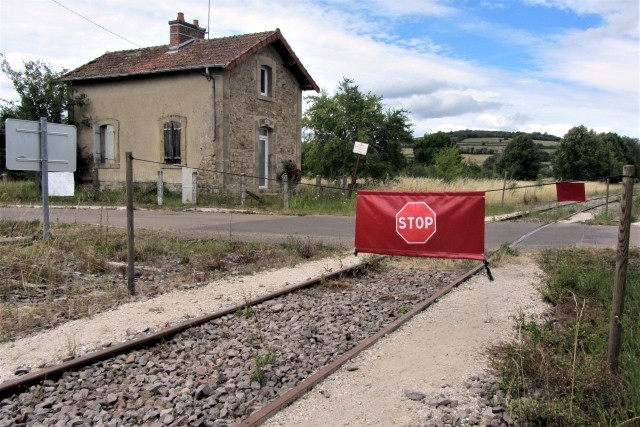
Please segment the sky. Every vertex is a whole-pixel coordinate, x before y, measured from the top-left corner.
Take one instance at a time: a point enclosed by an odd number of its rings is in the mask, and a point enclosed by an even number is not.
[[[321,90],[333,95],[343,78],[352,79],[362,92],[380,95],[385,109],[406,110],[414,135],[470,129],[542,132],[562,137],[571,127],[582,125],[597,132],[610,132],[640,138],[640,29],[638,0],[182,0],[178,1],[117,0],[0,0],[0,51],[15,70],[22,69],[23,61],[42,60],[56,70],[77,68],[106,52],[169,44],[169,23],[182,11],[188,23],[198,18],[200,26],[208,29],[211,38],[279,29]],[[0,99],[17,100],[11,83],[3,73],[0,77]]]

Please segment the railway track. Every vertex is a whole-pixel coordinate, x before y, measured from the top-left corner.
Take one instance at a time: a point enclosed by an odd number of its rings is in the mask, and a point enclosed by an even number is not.
[[[479,265],[466,272],[445,272],[410,270],[369,271],[363,266],[339,271],[204,317],[193,319],[160,331],[0,384],[0,426],[21,425],[256,425],[290,403],[346,362],[479,271],[484,267]]]
[[[426,300],[432,302],[473,273],[461,275],[443,271],[391,270],[354,274],[353,270],[336,272],[332,277],[320,278],[260,299],[204,318],[195,319],[154,334],[3,383],[0,387],[0,425],[195,425],[212,425],[255,424],[338,367],[347,360],[423,308]]]

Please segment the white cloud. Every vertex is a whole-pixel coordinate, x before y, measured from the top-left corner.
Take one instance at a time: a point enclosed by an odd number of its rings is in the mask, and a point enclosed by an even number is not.
[[[597,89],[613,91],[623,93],[638,93],[640,47],[637,39],[621,37],[613,37],[598,29],[592,29],[581,32],[574,32],[563,35],[553,42],[541,45],[538,52],[543,62],[543,74],[549,77],[577,83]]]
[[[520,128],[525,125],[530,121],[530,117],[517,113],[512,115],[492,114],[484,113],[477,116],[475,120],[480,128],[490,130],[511,130]]]
[[[485,126],[515,130],[547,132],[561,137],[570,127],[581,124],[596,129],[608,129],[625,135],[640,136],[638,91],[638,21],[637,0],[526,0],[532,3],[584,13],[602,14],[603,24],[597,28],[553,35],[529,33],[503,25],[493,27],[464,19],[464,11],[452,9],[451,2],[379,0],[365,3],[342,0],[315,1],[219,0],[211,8],[211,37],[270,30],[278,27],[319,86],[332,93],[343,77],[353,78],[363,91],[383,96],[386,107],[408,109],[417,135],[428,132]],[[44,59],[56,68],[75,68],[108,51],[136,48],[135,46],[99,28],[49,0],[3,0],[0,4],[0,52],[6,52],[13,67],[20,67],[22,59]],[[198,19],[201,26],[207,27],[207,3],[197,0],[151,3],[140,0],[114,0],[107,3],[81,2],[77,0],[59,0],[65,5],[141,46],[166,44],[169,38],[167,21],[175,19],[177,12],[183,12],[187,21]],[[390,19],[423,20],[425,27],[439,18],[455,16],[461,19],[447,20],[448,24],[465,25],[465,31],[481,31],[485,34],[508,34],[509,40],[534,56],[537,68],[526,72],[511,72],[481,65],[480,59],[469,61],[456,59],[456,52],[425,37],[400,38],[388,25]],[[13,91],[6,78],[0,75],[0,98],[7,98]],[[491,1],[492,7],[501,7],[505,1]]]

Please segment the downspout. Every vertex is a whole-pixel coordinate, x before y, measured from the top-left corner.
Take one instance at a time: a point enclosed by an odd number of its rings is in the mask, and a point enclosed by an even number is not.
[[[212,81],[212,121],[213,125],[212,132],[212,141],[216,141],[216,131],[217,127],[216,118],[216,81],[214,77],[210,73],[209,67],[205,67],[205,73],[207,80]]]

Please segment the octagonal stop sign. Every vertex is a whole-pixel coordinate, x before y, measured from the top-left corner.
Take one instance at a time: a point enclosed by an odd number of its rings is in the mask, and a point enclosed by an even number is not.
[[[396,232],[409,244],[424,244],[436,233],[436,213],[431,209],[427,203],[423,202],[408,202],[396,213]]]

